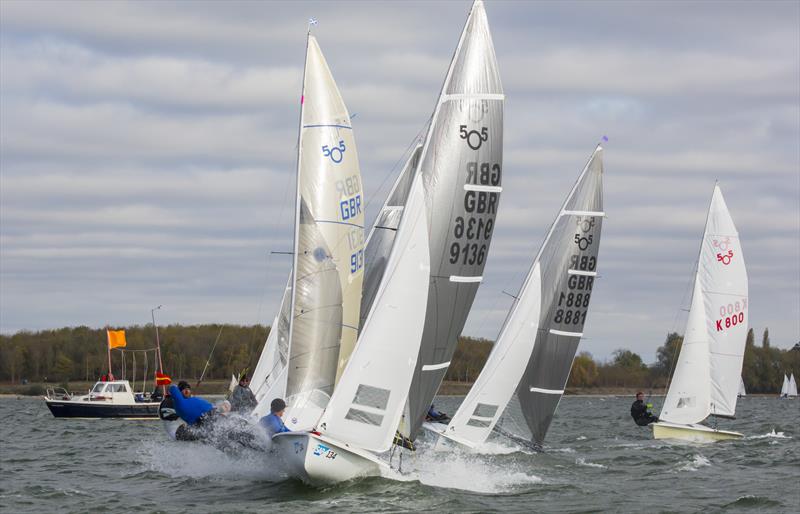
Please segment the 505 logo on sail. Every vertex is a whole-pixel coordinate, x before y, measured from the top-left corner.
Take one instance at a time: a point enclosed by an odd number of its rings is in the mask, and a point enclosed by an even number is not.
[[[340,140],[338,146],[332,146],[326,145],[322,146],[322,152],[324,157],[329,157],[336,165],[342,161],[344,152],[346,151],[344,140]]]

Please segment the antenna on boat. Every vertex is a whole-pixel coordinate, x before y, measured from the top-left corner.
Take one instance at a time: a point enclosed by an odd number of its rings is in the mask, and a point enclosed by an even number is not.
[[[164,305],[159,305],[151,310],[151,316],[153,324],[155,330],[156,342],[156,351],[158,358],[158,371],[163,374],[163,369],[162,358],[160,348],[160,343],[158,329],[157,325],[155,321],[154,312],[161,309]],[[162,384],[162,391],[164,396],[166,396],[166,386]]]

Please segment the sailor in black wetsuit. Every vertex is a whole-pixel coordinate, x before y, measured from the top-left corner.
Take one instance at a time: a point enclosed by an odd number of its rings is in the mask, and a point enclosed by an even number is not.
[[[649,410],[649,405],[646,405],[643,400],[643,394],[641,391],[636,393],[636,398],[631,407],[631,415],[635,422],[639,426],[645,426],[651,423],[658,421],[658,417],[653,415]]]

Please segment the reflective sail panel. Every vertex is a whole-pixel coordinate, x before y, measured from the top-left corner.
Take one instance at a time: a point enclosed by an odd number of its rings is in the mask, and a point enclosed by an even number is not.
[[[542,444],[567,382],[572,364],[581,338],[597,273],[597,262],[603,218],[602,182],[603,166],[602,160],[603,148],[598,146],[584,169],[551,228],[538,260],[542,270],[541,315],[535,344],[517,392],[523,413],[535,443]]]
[[[402,169],[377,217],[366,241],[363,290],[361,304],[359,330],[362,326],[370,310],[382,279],[386,266],[404,210],[421,151],[423,146],[418,145],[412,152]]]
[[[430,240],[431,272],[428,299],[428,307],[417,367],[409,395],[410,437],[415,437],[446,372],[481,280],[488,254],[501,192],[503,132],[503,92],[483,2],[476,1],[468,18],[449,70],[424,143],[419,166],[425,188]]]
[[[300,236],[297,247],[294,317],[292,323],[292,334],[286,392],[288,398],[312,391],[320,391],[329,396],[333,391],[339,352],[339,342],[341,333],[342,297],[337,269],[318,226],[311,215],[304,201],[302,201],[299,228]],[[287,401],[291,407],[306,407]]]
[[[323,434],[364,449],[381,452],[390,448],[405,404],[418,353],[426,307],[427,285],[429,277],[429,253],[426,217],[421,179],[417,176],[408,199],[407,210],[398,228],[396,239],[385,269],[385,277],[376,295],[376,301],[365,322],[358,345],[316,429]]]
[[[696,274],[691,306],[684,338],[671,382],[659,417],[661,420],[681,424],[693,424],[703,420],[711,413],[710,404],[711,393],[710,382],[709,339],[706,328],[707,322],[701,283]]]
[[[698,273],[704,297],[708,328],[711,374],[711,414],[734,417],[738,393],[738,379],[741,375],[748,323],[749,304],[748,295],[748,282],[740,239],[719,187],[715,185],[705,230],[698,269]]]
[[[340,348],[337,366],[337,377],[343,370],[356,341],[360,310],[364,260],[364,202],[358,156],[349,114],[315,38],[309,35],[303,97],[300,144],[299,195],[306,203],[318,229],[325,241],[338,274],[342,296],[342,310]]]

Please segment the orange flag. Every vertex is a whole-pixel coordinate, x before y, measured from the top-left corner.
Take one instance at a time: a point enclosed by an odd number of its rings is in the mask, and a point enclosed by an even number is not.
[[[156,384],[162,386],[170,385],[171,383],[171,379],[168,375],[158,372],[155,373],[156,380]]]
[[[125,330],[107,330],[108,345],[109,349],[120,347],[126,347]]]

